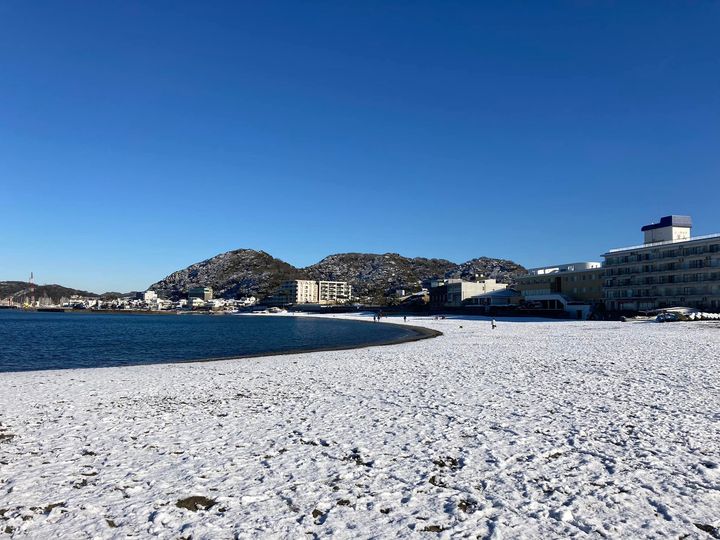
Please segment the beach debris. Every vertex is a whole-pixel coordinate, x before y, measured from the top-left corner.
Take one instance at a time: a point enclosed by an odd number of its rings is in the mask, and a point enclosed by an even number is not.
[[[354,448],[349,455],[342,459],[345,461],[354,461],[358,466],[372,467],[374,462],[371,460],[368,461],[364,460],[358,448]]]
[[[8,443],[12,441],[15,437],[15,435],[10,433],[0,433],[0,444],[4,443]]]
[[[186,509],[194,512],[200,510],[207,510],[214,506],[217,502],[213,499],[208,498],[204,496],[198,496],[196,495],[181,499],[176,502],[176,507]]]
[[[435,486],[443,488],[448,486],[441,479],[434,475],[430,477],[429,482],[430,483]]]
[[[459,470],[462,466],[461,462],[456,458],[449,456],[446,457],[433,460],[433,462],[436,466],[444,468],[444,467],[448,467],[452,470]]]
[[[471,514],[477,511],[478,507],[477,502],[470,499],[463,499],[458,502],[457,506],[459,510],[467,514]]]
[[[707,533],[711,536],[716,539],[720,539],[720,528],[711,525],[698,523],[694,523],[695,527]]]
[[[438,525],[429,525],[420,530],[423,532],[433,532],[438,533],[443,531],[447,529],[446,528]]]

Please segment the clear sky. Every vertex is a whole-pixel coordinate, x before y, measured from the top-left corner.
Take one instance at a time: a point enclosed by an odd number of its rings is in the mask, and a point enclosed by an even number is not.
[[[641,243],[640,226],[671,213],[693,215],[696,234],[720,232],[720,3],[708,1],[401,1],[185,2],[170,1],[1,1],[0,9],[0,280],[26,280],[32,270],[39,283],[56,283],[96,291],[142,289],[171,272],[224,251],[243,247],[261,249],[301,267],[337,251],[389,252],[462,261],[479,256],[510,258],[526,266],[597,259],[606,249]]]

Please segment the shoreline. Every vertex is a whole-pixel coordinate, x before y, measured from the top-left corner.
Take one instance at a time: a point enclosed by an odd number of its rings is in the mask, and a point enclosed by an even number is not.
[[[296,354],[307,354],[320,352],[343,351],[380,347],[409,343],[442,336],[443,332],[423,327],[411,325],[402,325],[402,327],[412,330],[415,334],[406,337],[376,342],[353,345],[329,347],[320,347],[300,349],[243,355],[235,355],[227,357],[216,357],[165,362],[161,364],[207,363],[239,359],[284,356]],[[345,320],[351,320],[359,323],[374,324],[394,324],[392,323],[375,323],[354,319],[342,319]],[[156,364],[132,364],[135,365],[158,365]]]
[[[0,374],[45,372],[56,371],[88,370],[99,369],[184,364],[207,363],[256,358],[283,356],[298,354],[308,354],[322,352],[342,351],[380,347],[410,343],[442,336],[442,332],[421,326],[383,322],[373,322],[355,318],[343,317],[341,320],[365,324],[376,325],[380,324],[397,326],[414,332],[408,336],[378,341],[365,342],[358,344],[321,347],[313,347],[245,354],[239,354],[217,357],[205,357],[185,359],[175,359],[164,361],[132,363],[117,365],[103,365],[97,366],[60,368],[56,367],[35,369],[4,371],[0,370]],[[310,313],[286,313],[274,315],[276,317],[307,317],[327,320],[333,317],[321,316]],[[249,313],[241,316],[268,316]]]

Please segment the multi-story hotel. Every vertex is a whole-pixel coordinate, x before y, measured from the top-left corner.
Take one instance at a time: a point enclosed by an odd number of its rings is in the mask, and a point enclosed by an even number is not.
[[[690,216],[672,216],[662,217],[659,223],[647,225],[641,229],[644,234],[644,244],[625,248],[613,249],[604,254],[605,266],[604,300],[607,309],[611,311],[642,311],[676,306],[689,307],[710,311],[720,311],[720,233],[691,238],[692,222]]]
[[[344,303],[352,299],[352,287],[347,282],[329,281],[299,280],[291,280],[283,283],[278,290],[277,297],[282,301],[279,303],[292,304],[331,304]]]

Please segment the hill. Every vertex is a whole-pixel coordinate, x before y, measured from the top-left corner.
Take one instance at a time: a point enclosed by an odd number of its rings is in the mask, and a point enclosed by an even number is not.
[[[250,249],[239,249],[218,255],[175,272],[148,287],[170,298],[178,298],[192,286],[208,286],[213,288],[215,296],[227,298],[246,296],[256,296],[263,297],[269,294],[283,281],[304,278],[304,273],[293,266],[264,252]]]
[[[497,279],[499,282],[510,283],[514,276],[525,273],[525,269],[512,261],[482,257],[459,264],[443,259],[413,258],[404,257],[396,253],[376,254],[347,253],[332,255],[305,269],[308,275],[315,279],[348,281],[353,285],[355,293],[361,296],[369,296],[374,297],[383,296],[395,288],[404,288],[411,291],[420,289],[421,283],[432,278],[454,278],[473,279],[478,275]]]
[[[457,269],[457,265],[445,259],[407,258],[396,253],[376,254],[353,253],[334,254],[305,269],[308,275],[314,279],[321,280],[349,281],[353,286],[354,294],[362,296],[383,296],[387,291],[399,287],[405,287],[411,289],[420,289],[420,281],[433,277],[443,277],[447,274]]]
[[[221,254],[173,273],[149,287],[167,297],[178,298],[192,286],[211,286],[216,296],[228,298],[253,295],[261,298],[273,292],[282,281],[293,279],[305,279],[347,281],[352,284],[356,295],[377,298],[384,296],[395,288],[419,290],[422,282],[434,278],[460,277],[466,279],[473,279],[481,275],[509,284],[516,275],[524,273],[525,269],[513,261],[482,257],[459,264],[443,259],[410,258],[394,253],[379,254],[347,253],[330,255],[319,262],[308,267],[299,269],[262,251],[241,249]]]
[[[86,291],[61,286],[56,284],[44,285],[36,285],[34,293],[35,298],[49,297],[54,303],[58,303],[62,297],[68,298],[74,295],[89,297],[97,297],[97,294]],[[15,302],[21,302],[26,298],[30,298],[32,293],[30,291],[31,284],[27,282],[15,281],[0,281],[0,300],[11,299]]]

